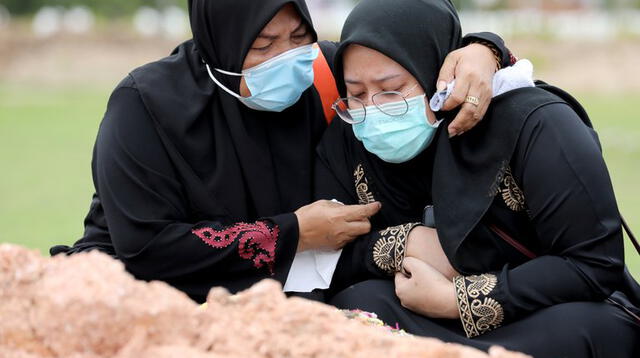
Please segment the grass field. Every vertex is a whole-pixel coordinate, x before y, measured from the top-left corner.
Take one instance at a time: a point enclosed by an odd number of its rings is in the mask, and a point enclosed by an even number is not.
[[[93,191],[90,170],[91,151],[99,123],[103,114],[110,90],[106,88],[53,88],[0,84],[0,242],[11,242],[45,251],[54,243],[72,243],[82,234],[82,223]],[[637,191],[640,181],[640,118],[636,115],[640,94],[630,94],[625,96],[584,94],[577,96],[587,108],[599,132],[621,210],[636,233],[640,235],[640,196]],[[628,242],[626,248],[628,264],[636,277],[640,277],[640,258]]]

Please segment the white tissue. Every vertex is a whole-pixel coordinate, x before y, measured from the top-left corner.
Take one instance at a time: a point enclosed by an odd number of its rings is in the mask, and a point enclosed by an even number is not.
[[[493,97],[494,97],[515,89],[535,86],[533,79],[533,65],[528,59],[521,59],[511,66],[500,70],[495,73],[493,80]],[[430,108],[435,112],[440,111],[445,102],[451,94],[455,86],[455,80],[448,84],[445,90],[435,93],[430,100]]]

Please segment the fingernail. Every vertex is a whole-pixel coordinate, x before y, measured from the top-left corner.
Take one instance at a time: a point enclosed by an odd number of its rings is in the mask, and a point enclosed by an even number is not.
[[[458,135],[457,130],[452,128],[449,128],[448,130],[449,134],[449,138],[451,138],[457,135]]]
[[[447,85],[447,83],[445,81],[441,80],[442,81],[438,81],[437,86],[436,88],[438,92],[440,92],[446,89]]]

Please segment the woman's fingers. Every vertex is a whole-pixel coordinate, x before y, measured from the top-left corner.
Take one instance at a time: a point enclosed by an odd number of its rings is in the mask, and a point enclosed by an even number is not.
[[[458,62],[459,57],[455,51],[449,54],[448,54],[440,70],[438,79],[437,84],[437,91],[441,91],[446,89],[447,84],[451,82],[455,77],[455,72]]]
[[[490,50],[481,45],[472,44],[453,53],[457,59],[454,71],[454,75],[456,84],[452,93],[448,100],[444,103],[443,110],[450,110],[462,106],[460,111],[448,128],[450,137],[462,134],[475,126],[482,119],[486,112],[492,97],[492,84],[495,67],[495,60]],[[472,97],[470,100],[478,103],[468,103],[468,97]],[[450,67],[445,70],[450,72]]]
[[[458,107],[463,104],[470,90],[472,83],[474,75],[469,73],[456,73],[456,83],[449,97],[443,105],[443,110],[448,111]]]
[[[377,202],[364,205],[346,205],[340,208],[341,214],[345,221],[349,222],[354,221],[359,221],[367,219],[376,214],[381,208],[381,203]]]
[[[346,223],[346,235],[352,237],[350,241],[355,238],[359,236],[364,235],[370,232],[371,228],[371,223],[367,220],[363,220],[361,221],[354,221]]]
[[[481,119],[478,114],[479,113],[476,106],[470,103],[463,103],[462,107],[454,119],[448,127],[449,137],[454,137],[460,135],[473,128]]]
[[[412,275],[412,273],[416,271],[419,266],[423,263],[422,261],[416,258],[412,257],[405,257],[402,264],[404,269],[408,274]]]
[[[400,272],[398,272],[397,274],[396,272],[394,279],[396,295],[400,297],[402,294],[406,285],[410,280],[410,277],[409,277],[404,274]]]

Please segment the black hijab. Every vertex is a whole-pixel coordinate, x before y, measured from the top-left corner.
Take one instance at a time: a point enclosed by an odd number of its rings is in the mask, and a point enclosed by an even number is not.
[[[333,125],[327,133],[345,138],[345,151],[351,153],[348,160],[363,165],[377,200],[382,200],[381,224],[391,226],[421,219],[422,210],[426,204],[434,204],[436,225],[443,249],[452,263],[461,244],[482,218],[492,203],[503,175],[514,152],[522,126],[530,113],[541,104],[558,99],[547,92],[529,88],[513,91],[495,98],[484,120],[471,131],[460,137],[449,139],[446,128],[455,113],[436,113],[438,117],[444,119],[433,141],[427,149],[409,162],[398,164],[385,163],[372,154],[354,137],[350,126]],[[348,45],[357,44],[379,51],[400,64],[417,79],[428,95],[434,94],[438,74],[446,56],[461,45],[461,28],[456,12],[450,1],[436,0],[362,0],[349,16],[342,33],[340,46],[335,59],[338,88],[343,96],[346,91],[343,75],[342,54]],[[340,156],[337,149],[321,146],[318,153],[328,161]]]
[[[414,76],[428,95],[435,92],[439,70],[448,54],[461,46],[462,42],[460,23],[455,9],[449,0],[364,0],[359,2],[347,18],[341,36],[341,42],[335,57],[336,78],[340,95],[345,96],[346,89],[343,79],[342,53],[350,44],[358,44],[378,51],[393,59]]]
[[[347,95],[343,75],[343,53],[349,45],[356,44],[377,50],[396,61],[412,74],[428,94],[434,92],[439,69],[448,53],[458,48],[462,43],[460,23],[454,8],[449,1],[435,0],[362,0],[352,11],[346,21],[342,32],[340,45],[334,59],[337,85],[341,96]],[[345,163],[354,161],[362,165],[368,182],[368,186],[375,199],[383,201],[383,210],[374,220],[374,224],[393,223],[398,224],[402,221],[415,221],[420,219],[420,210],[415,209],[431,202],[431,174],[433,159],[433,151],[427,149],[408,162],[397,164],[387,163],[365,150],[363,146],[353,135],[351,126],[343,123],[333,123],[326,136],[337,136],[332,146],[322,145],[318,150],[321,158],[346,158]],[[332,163],[326,163],[334,172],[351,173],[353,169],[339,168],[341,160],[336,160]],[[343,186],[350,187],[348,181],[352,180],[351,174],[342,176]],[[344,141],[344,147],[335,143]]]
[[[254,111],[248,108],[214,84],[206,72],[205,61],[210,67],[240,73],[246,55],[257,35],[282,7],[289,3],[293,4],[316,40],[310,16],[304,0],[189,0],[189,9],[193,40],[182,44],[167,58],[131,72],[145,106],[154,120],[169,154],[181,173],[187,173],[183,184],[191,189],[187,191],[195,220],[205,218],[211,220],[212,214],[224,222],[244,221],[293,211],[311,200],[311,174],[313,148],[325,126],[319,97],[313,87],[307,90],[296,104],[280,113]],[[217,79],[233,91],[239,93],[239,78],[218,74]]]

